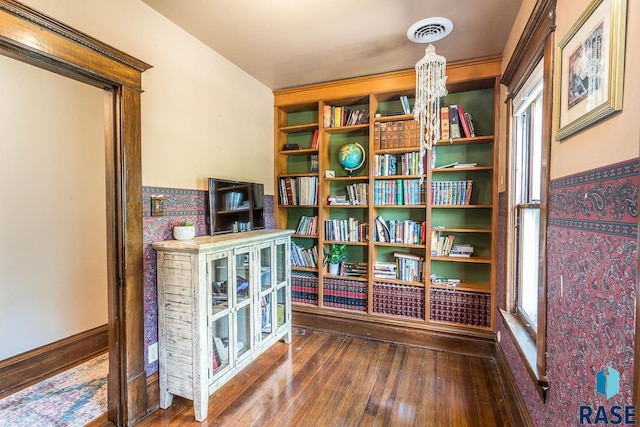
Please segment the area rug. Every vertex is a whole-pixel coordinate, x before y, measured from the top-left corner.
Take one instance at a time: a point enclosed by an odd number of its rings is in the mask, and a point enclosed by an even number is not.
[[[76,427],[83,426],[106,412],[107,408],[107,388],[108,354],[104,354],[0,400],[0,427],[62,427],[71,426]]]

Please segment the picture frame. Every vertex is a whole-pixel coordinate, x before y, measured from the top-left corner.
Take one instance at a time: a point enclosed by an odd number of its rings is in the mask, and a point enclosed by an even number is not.
[[[593,0],[558,45],[556,64],[558,68],[557,72],[555,109],[557,127],[556,140],[563,140],[615,113],[622,110],[625,50],[627,0]]]

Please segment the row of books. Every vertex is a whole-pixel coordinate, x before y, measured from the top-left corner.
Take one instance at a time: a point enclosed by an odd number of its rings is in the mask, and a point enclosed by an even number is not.
[[[323,281],[323,302],[325,306],[336,307],[346,309],[362,311],[366,311],[367,307],[367,283],[352,280],[335,278],[325,278]]]
[[[425,313],[425,291],[423,287],[392,283],[373,282],[373,311],[377,313],[408,317],[420,319],[424,319]]]
[[[423,279],[424,258],[407,252],[394,252],[394,256],[396,260],[397,268],[396,267],[397,279],[409,282],[421,282]]]
[[[285,177],[279,179],[279,183],[280,205],[317,205],[318,201],[318,178],[310,176],[308,177]]]
[[[291,298],[293,302],[303,303],[317,305],[318,301],[318,279],[317,274],[309,272],[297,271],[291,271]]]
[[[426,222],[418,222],[411,220],[390,220],[386,222],[383,217],[379,215],[375,220],[376,226],[374,232],[374,237],[375,241],[380,242],[407,244],[422,244],[426,243]]]
[[[426,203],[426,199],[424,185],[420,184],[420,179],[398,179],[394,180],[378,180],[374,182],[374,205],[422,205]]]
[[[368,223],[361,223],[357,218],[349,218],[347,219],[334,219],[325,221],[325,239],[330,241],[349,242],[366,242],[368,239]]]
[[[325,128],[334,127],[348,126],[368,123],[369,117],[369,109],[356,109],[340,106],[323,105],[323,125]]]
[[[440,256],[463,257],[470,257],[473,255],[474,249],[471,244],[454,243],[455,236],[438,230],[437,228],[431,231],[431,256]]]
[[[374,176],[380,176],[409,175],[418,175],[421,173],[420,168],[420,153],[417,151],[395,155],[391,154],[379,154],[374,156]],[[425,169],[423,163],[423,171]]]
[[[374,122],[374,135],[373,137],[374,149],[408,148],[419,147],[419,136],[420,134],[418,124],[415,120],[403,120],[384,122]]]
[[[314,154],[310,155],[310,172],[313,173],[318,173],[319,171],[319,157],[317,154]]]
[[[291,247],[291,259],[293,267],[303,267],[316,268],[318,260],[318,254],[317,245],[310,248],[305,248],[297,244],[292,242]]]
[[[472,118],[469,113],[464,111],[463,105],[452,104],[452,105],[441,107],[440,116],[440,121],[441,139],[447,140],[465,137],[467,138],[476,136]]]
[[[341,276],[353,277],[366,278],[368,274],[368,266],[366,262],[349,262],[345,261],[340,263],[339,274]]]
[[[461,180],[457,181],[433,181],[431,184],[431,204],[439,206],[458,205],[469,205],[470,203],[473,186],[473,180]]]
[[[329,205],[367,205],[368,189],[368,183],[354,183],[346,186],[347,195],[329,195],[327,199]]]
[[[304,216],[304,215],[300,217],[296,230],[296,234],[316,236],[317,234],[318,216]]]

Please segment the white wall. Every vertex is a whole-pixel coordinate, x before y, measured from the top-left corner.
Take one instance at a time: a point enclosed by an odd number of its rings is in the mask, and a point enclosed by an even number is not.
[[[139,59],[154,66],[142,75],[144,93],[142,97],[142,151],[143,185],[198,189],[207,189],[206,177],[212,176],[261,182],[265,185],[265,193],[273,195],[273,96],[271,90],[198,41],[139,0],[111,0],[107,2],[92,0],[25,0],[24,3]]]
[[[0,360],[107,323],[105,147],[102,90],[57,75],[0,55],[0,127],[2,134],[0,145],[0,295]]]

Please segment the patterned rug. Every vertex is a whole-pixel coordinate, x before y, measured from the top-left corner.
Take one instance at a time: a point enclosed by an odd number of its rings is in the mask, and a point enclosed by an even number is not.
[[[107,389],[108,355],[106,353],[95,358],[0,400],[0,427],[76,427],[83,426],[107,411]]]

